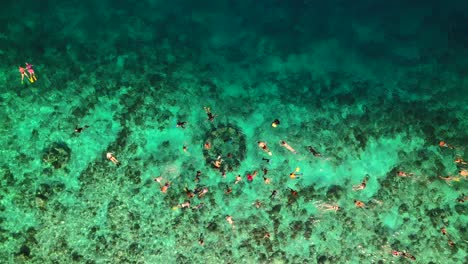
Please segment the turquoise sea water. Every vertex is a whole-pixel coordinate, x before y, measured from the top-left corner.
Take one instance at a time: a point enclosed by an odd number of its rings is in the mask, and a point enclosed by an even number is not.
[[[0,242],[0,263],[432,263],[467,263],[467,166],[463,160],[468,160],[468,5],[466,1],[240,1],[83,1],[19,1],[3,4],[0,13]],[[32,64],[38,81],[22,80],[17,68],[26,62]],[[118,166],[106,157],[109,152],[119,161]],[[260,149],[258,142],[265,143],[269,150]],[[407,172],[408,177],[397,176],[399,171]],[[284,140],[294,151],[281,145]]]

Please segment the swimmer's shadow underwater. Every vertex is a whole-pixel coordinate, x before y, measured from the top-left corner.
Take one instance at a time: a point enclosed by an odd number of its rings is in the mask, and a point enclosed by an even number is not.
[[[208,165],[216,169],[220,169],[222,172],[231,171],[240,166],[241,162],[245,159],[246,153],[246,137],[240,128],[232,124],[221,124],[209,130],[205,135],[205,142],[203,150],[203,155]]]

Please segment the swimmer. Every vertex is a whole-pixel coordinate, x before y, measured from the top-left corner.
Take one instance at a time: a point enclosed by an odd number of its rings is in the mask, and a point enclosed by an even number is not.
[[[271,178],[266,178],[268,177],[263,176],[264,182],[266,184],[270,184],[271,182]]]
[[[20,66],[19,69],[19,71],[21,75],[21,84],[25,83],[24,82],[24,78],[25,76],[30,80],[29,76],[28,75],[25,71],[25,68],[24,68]]]
[[[367,182],[368,178],[367,176],[360,184],[356,185],[354,185],[352,189],[354,190],[352,191],[364,190],[366,187]]]
[[[463,203],[468,200],[468,196],[466,196],[463,194],[457,198],[456,201],[459,203]]]
[[[443,148],[444,147],[452,149],[456,148],[454,146],[450,145],[443,141],[440,141],[439,144],[439,146]]]
[[[307,146],[308,151],[312,153],[315,157],[320,157],[321,155],[322,154],[317,151],[311,146]]]
[[[264,176],[266,176],[268,172],[269,171],[265,168],[262,169]]]
[[[205,113],[207,114],[208,118],[209,121],[212,122],[213,122],[213,121],[216,116],[217,115],[213,115],[211,112],[211,109],[208,107],[204,107]]]
[[[300,169],[298,166],[293,173],[292,171],[289,175],[291,179],[295,179],[299,177],[296,176],[301,175],[303,174],[301,173],[302,174],[296,173],[300,171]]]
[[[236,178],[236,180],[234,184],[238,184],[241,180],[242,182],[242,177],[239,175],[237,175]]]
[[[262,203],[258,200],[256,200],[253,204],[258,210],[262,205]]]
[[[257,171],[255,171],[251,174],[247,174],[247,180],[248,182],[252,182],[253,180],[257,175]]]
[[[174,207],[173,208],[173,209],[180,208],[190,208],[190,201],[187,201]]]
[[[196,173],[195,181],[198,182],[200,181],[201,171],[198,170]]]
[[[35,73],[32,67],[34,66],[28,63],[25,63],[26,67],[27,72],[28,70],[29,76],[29,81],[32,83],[36,81],[37,81],[37,79],[35,75]]]
[[[277,194],[277,190],[273,190],[270,196],[270,199],[276,198],[275,197]]]
[[[85,125],[84,127],[80,127],[76,126],[74,132],[79,133],[80,133],[86,129],[90,127],[91,126]]]
[[[295,154],[297,154],[296,150],[291,147],[288,143],[283,140],[281,142],[280,140],[280,145],[284,147],[290,151],[291,152]]]
[[[162,193],[166,193],[168,189],[170,186],[170,182],[168,181],[167,180],[165,184],[162,184],[162,180],[163,180],[162,176],[158,176],[160,177],[154,178],[154,181],[158,182],[160,186],[160,189]]]
[[[183,145],[182,149],[184,152],[188,152],[188,147],[185,145]]]
[[[198,241],[199,245],[203,246],[204,244],[204,237],[202,232],[199,236],[199,237]]]
[[[270,159],[262,158],[262,160],[267,162],[268,164],[270,161]]]
[[[315,202],[314,204],[318,210],[319,209],[321,211],[334,211],[336,212],[341,209],[340,208],[338,205],[333,204],[329,204],[321,202]]]
[[[463,160],[462,158],[458,157],[453,161],[456,163],[460,165],[467,165],[468,163]]]
[[[445,180],[448,185],[451,185],[451,183],[449,182],[454,181],[458,182],[460,181],[460,177],[445,177],[439,176],[440,179]]]
[[[276,128],[280,123],[281,122],[277,119],[275,119],[271,124],[272,127]]]
[[[357,208],[364,208],[365,206],[365,205],[362,201],[356,200],[354,200],[354,203]]]
[[[268,152],[268,155],[272,156],[272,153],[267,146],[267,144],[266,143],[262,141],[259,141],[257,142],[259,147],[265,151],[267,154]]]
[[[207,192],[208,194],[208,187],[207,189],[206,187],[202,189],[198,196],[200,198],[204,197]]]
[[[458,171],[459,175],[465,177],[465,179],[468,175],[468,170],[466,169],[462,169]]]
[[[212,164],[215,168],[220,169],[223,161],[221,158],[221,156],[218,156],[216,160],[212,162]]]
[[[200,203],[199,205],[192,207],[192,210],[198,210],[204,207],[204,203]]]
[[[207,142],[204,143],[204,149],[209,150],[211,149],[211,143],[207,141]]]
[[[397,176],[402,177],[408,177],[413,176],[413,173],[409,173],[402,171],[398,171],[397,174]]]
[[[264,236],[264,239],[270,239],[270,233],[268,232],[266,232]]]
[[[107,152],[109,153],[106,153],[106,158],[116,165],[117,166],[121,165],[120,164],[120,163],[111,152]]]
[[[185,125],[188,123],[184,121],[177,121],[177,123],[176,127],[182,127],[180,128],[185,129]]]
[[[185,186],[184,190],[188,198],[192,199],[194,196],[193,192],[191,191],[186,187]]]
[[[232,188],[231,188],[227,185],[226,184],[225,194],[227,195],[232,193]]]
[[[297,196],[298,195],[297,191],[296,191],[291,188],[289,188],[290,192],[292,196]]]
[[[232,218],[232,216],[228,215],[226,216],[226,220],[234,229],[234,222]]]

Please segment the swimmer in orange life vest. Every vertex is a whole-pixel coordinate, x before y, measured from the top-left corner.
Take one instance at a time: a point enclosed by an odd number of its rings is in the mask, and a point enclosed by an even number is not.
[[[271,156],[272,154],[272,153],[267,146],[265,142],[261,141],[258,141],[258,146]]]
[[[287,142],[283,141],[282,142],[281,140],[280,145],[284,147],[290,151],[295,154],[297,153],[296,150],[291,147]]]

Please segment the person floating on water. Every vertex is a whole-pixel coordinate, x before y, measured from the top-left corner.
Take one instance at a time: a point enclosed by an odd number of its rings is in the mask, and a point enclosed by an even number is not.
[[[165,194],[170,186],[170,181],[167,181],[167,179],[165,184],[162,184],[162,180],[163,180],[162,176],[158,176],[160,177],[154,178],[154,181],[159,183],[161,192]]]
[[[256,142],[258,143],[258,146],[271,156],[272,154],[272,153],[265,142],[261,141]]]
[[[90,127],[91,126],[86,125],[83,127],[76,126],[74,132],[79,133],[83,132],[84,130]]]
[[[188,123],[184,121],[177,121],[177,123],[176,127],[181,127],[179,128],[185,129],[185,125]]]
[[[316,208],[320,210],[321,211],[334,211],[336,212],[341,209],[340,208],[338,205],[334,204],[329,204],[321,202],[315,202],[314,204]]]
[[[445,148],[454,149],[455,147],[451,145],[450,145],[444,141],[440,141],[439,144],[440,147]]]
[[[216,116],[217,115],[213,115],[210,108],[208,107],[204,107],[205,113],[207,114],[208,118],[209,121],[212,122],[213,122],[213,121]]]
[[[120,162],[117,160],[113,154],[114,153],[109,152],[107,153],[106,154],[106,158],[116,165],[116,166],[120,166]]]
[[[24,84],[24,77],[26,76],[28,79],[29,81],[30,79],[24,68],[20,66],[19,69],[19,71],[21,75],[21,84]]]
[[[32,84],[33,83],[38,80],[37,79],[35,75],[35,73],[32,67],[34,66],[28,63],[25,63],[26,67],[27,72],[28,70],[29,76],[29,80]]]
[[[397,176],[402,177],[408,177],[413,176],[413,173],[409,173],[402,171],[398,171],[397,174]]]
[[[291,147],[288,143],[283,140],[281,142],[280,140],[280,145],[284,147],[290,151],[291,152],[295,154],[297,154],[296,150]]]
[[[238,184],[241,180],[242,182],[242,177],[239,175],[237,175],[236,178],[236,180],[234,184]]]
[[[311,146],[307,146],[308,151],[312,153],[315,157],[321,157],[321,153],[320,153],[317,151]]]
[[[271,124],[272,127],[276,128],[280,123],[281,122],[277,119],[275,119]]]
[[[467,165],[468,163],[464,161],[461,157],[458,157],[453,161],[459,165]]]
[[[226,219],[226,220],[232,227],[232,228],[236,227],[234,225],[234,222],[232,216],[228,215],[227,215],[225,219]]]
[[[301,174],[297,173],[298,171],[299,173],[300,169],[298,166],[294,171],[289,174],[290,178],[293,179],[299,178],[296,176],[302,175],[302,172]]]
[[[352,189],[353,189],[353,191],[363,190],[367,187],[366,186],[368,180],[368,176],[366,176],[360,184],[356,185],[354,185]]]
[[[252,182],[257,175],[258,174],[257,171],[255,171],[251,174],[249,174],[251,173],[247,174],[247,180],[248,182]]]

